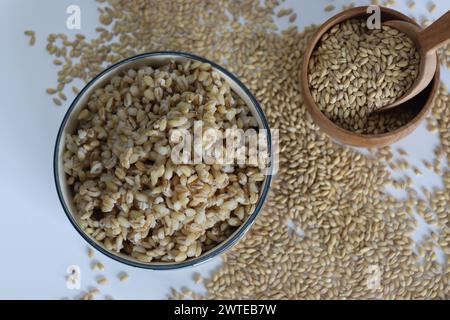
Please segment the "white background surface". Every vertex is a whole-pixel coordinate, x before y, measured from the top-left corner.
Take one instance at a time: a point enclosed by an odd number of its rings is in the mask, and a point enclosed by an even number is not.
[[[58,200],[53,181],[52,160],[55,137],[61,121],[70,102],[59,108],[55,107],[45,90],[56,83],[56,67],[52,65],[52,60],[45,50],[47,34],[54,32],[60,32],[72,35],[79,32],[91,37],[95,36],[97,21],[96,2],[89,0],[0,0],[0,91],[2,115],[0,119],[0,254],[0,299],[59,299],[65,297],[72,298],[82,292],[67,289],[65,283],[66,268],[73,264],[80,265],[82,273],[82,290],[96,286],[95,279],[100,274],[91,271],[87,254],[87,245],[68,221]],[[96,252],[95,257],[107,267],[103,273],[109,280],[110,284],[102,288],[102,293],[99,298],[110,295],[118,299],[165,299],[171,286],[179,289],[183,286],[201,289],[193,283],[192,276],[195,271],[206,275],[221,263],[219,258],[197,267],[180,271],[154,271],[137,269],[120,264]],[[425,175],[415,182],[417,186],[425,185],[429,187],[441,184],[439,177],[424,168],[420,159],[432,159],[432,151],[437,142],[437,135],[428,133],[423,124],[416,132],[396,145],[405,148]],[[294,7],[298,15],[297,22],[300,28],[313,23],[319,24],[338,12],[343,4],[349,4],[349,0],[340,1],[336,0],[287,0],[282,7]],[[426,10],[427,0],[415,0],[416,7],[413,11],[406,7],[407,0],[398,0],[395,8],[419,18],[426,15],[435,18],[450,9],[450,0],[434,0],[438,7],[432,15]],[[66,8],[72,3],[81,7],[82,30],[75,32],[66,28]],[[28,29],[36,30],[37,42],[34,47],[29,47],[27,38],[22,32]],[[117,274],[125,270],[131,277],[125,284],[118,281]],[[336,4],[336,10],[324,13],[323,8],[330,3]],[[443,80],[450,85],[450,77],[447,70],[443,70]],[[370,1],[354,1],[358,5],[366,4]],[[285,27],[287,18],[279,23]],[[70,101],[73,97],[72,93],[67,92]],[[422,228],[417,237],[427,229]]]

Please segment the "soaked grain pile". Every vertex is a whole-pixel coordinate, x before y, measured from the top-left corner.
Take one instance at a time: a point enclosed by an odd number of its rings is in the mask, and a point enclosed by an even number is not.
[[[271,126],[280,130],[280,170],[266,209],[243,241],[223,258],[226,263],[210,278],[204,280],[208,298],[277,298],[284,299],[307,298],[449,298],[450,267],[448,263],[450,235],[448,212],[450,188],[450,172],[442,173],[445,188],[429,192],[429,198],[419,197],[408,185],[407,179],[399,185],[407,189],[409,197],[401,202],[385,193],[384,186],[394,183],[387,166],[392,165],[393,151],[388,148],[373,150],[372,156],[364,156],[353,150],[333,144],[308,118],[299,92],[298,73],[304,48],[314,29],[310,28],[300,33],[294,26],[276,33],[274,19],[278,10],[276,1],[267,1],[262,7],[259,0],[222,1],[130,1],[110,0],[100,11],[100,21],[108,26],[99,30],[99,37],[89,42],[80,35],[73,40],[64,39],[63,35],[50,36],[49,49],[63,60],[57,90],[62,91],[72,78],[89,79],[110,63],[141,52],[155,50],[182,50],[202,55],[229,68],[253,91],[265,110]],[[442,142],[443,166],[450,153],[450,114],[447,90],[442,88],[434,110]],[[428,218],[437,229],[416,245],[410,237],[417,225],[415,210]],[[435,251],[438,247],[447,254],[443,263],[437,261]],[[184,293],[172,292],[175,297],[184,297]],[[205,298],[193,293],[193,298]]]
[[[68,183],[73,193],[72,200],[78,211],[80,227],[108,250],[128,255],[146,263],[157,261],[176,262],[199,256],[227,239],[255,210],[264,179],[263,160],[234,167],[224,163],[187,165],[182,162],[183,156],[174,157],[173,152],[180,142],[180,136],[200,122],[215,132],[225,131],[229,128],[248,130],[258,128],[258,124],[245,103],[210,64],[188,59],[181,62],[171,62],[156,68],[148,66],[128,70],[112,78],[108,84],[95,90],[78,114],[76,126],[72,134],[67,134],[63,160]],[[203,150],[212,152],[215,141],[203,134]]]

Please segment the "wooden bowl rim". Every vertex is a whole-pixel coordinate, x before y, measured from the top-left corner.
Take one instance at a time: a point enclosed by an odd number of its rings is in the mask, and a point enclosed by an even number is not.
[[[430,92],[419,112],[406,124],[390,132],[379,134],[363,134],[352,132],[341,127],[326,117],[318,107],[313,98],[310,91],[308,79],[308,65],[311,56],[318,43],[324,34],[337,24],[349,19],[362,15],[367,14],[366,11],[369,6],[360,6],[345,10],[335,15],[322,24],[312,37],[305,50],[300,75],[300,82],[303,98],[308,111],[317,125],[328,135],[333,139],[337,140],[345,144],[357,147],[379,147],[389,145],[410,134],[419,125],[430,109],[435,98],[440,82],[440,65],[438,60],[436,71],[432,81],[425,90],[431,88]],[[413,19],[398,11],[388,8],[380,6],[381,14],[388,14],[395,17],[400,20],[407,21],[419,26]]]

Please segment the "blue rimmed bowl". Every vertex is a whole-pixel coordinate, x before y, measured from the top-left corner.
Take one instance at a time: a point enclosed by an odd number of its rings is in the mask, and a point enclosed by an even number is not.
[[[267,120],[259,104],[246,86],[231,73],[222,67],[204,58],[188,53],[163,51],[165,52],[149,52],[126,59],[109,67],[94,78],[83,88],[73,101],[65,115],[58,132],[54,152],[54,176],[57,193],[64,211],[70,222],[82,237],[92,246],[105,255],[117,261],[131,266],[149,269],[160,270],[178,269],[197,265],[207,261],[227,251],[240,240],[252,225],[262,209],[268,194],[272,182],[273,156],[272,139]],[[260,196],[255,209],[243,224],[234,231],[227,239],[208,251],[202,253],[199,257],[189,259],[179,263],[175,262],[158,262],[144,263],[130,256],[108,250],[80,227],[79,222],[79,215],[72,201],[72,191],[67,182],[67,178],[63,168],[63,155],[65,148],[65,135],[74,132],[77,124],[77,116],[86,104],[92,93],[97,89],[105,86],[114,76],[132,68],[136,69],[145,66],[157,67],[172,61],[182,62],[188,60],[200,61],[209,64],[227,81],[234,92],[242,98],[249,108],[252,114],[257,121],[260,129],[264,129],[267,134],[267,148],[272,160],[262,185]]]

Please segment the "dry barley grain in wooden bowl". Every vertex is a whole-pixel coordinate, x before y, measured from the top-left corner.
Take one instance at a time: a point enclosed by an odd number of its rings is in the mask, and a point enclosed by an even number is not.
[[[338,24],[322,36],[319,44],[312,54],[308,69],[309,73],[308,78],[312,96],[321,111],[332,121],[345,129],[359,133],[380,133],[393,130],[406,122],[409,116],[400,114],[389,117],[372,113],[377,110],[394,102],[406,93],[413,83],[417,76],[420,62],[420,56],[413,42],[404,34],[392,28],[383,25],[381,29],[368,29],[365,20],[351,19]]]

